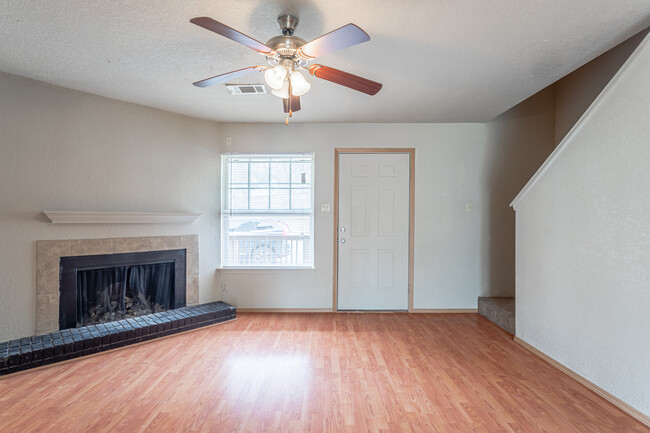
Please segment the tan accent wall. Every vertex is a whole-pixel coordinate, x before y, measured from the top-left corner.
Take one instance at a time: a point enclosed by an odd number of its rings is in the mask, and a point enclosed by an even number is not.
[[[576,123],[628,58],[650,30],[649,28],[628,39],[600,56],[584,65],[555,83],[556,102],[555,141],[556,145],[561,141]]]
[[[490,157],[494,163],[486,165],[489,169],[485,191],[485,198],[488,202],[489,216],[486,220],[489,240],[489,252],[483,271],[487,296],[515,296],[515,216],[509,204],[596,98],[648,32],[647,29],[620,44],[487,123],[488,131],[488,141],[493,148]]]
[[[106,239],[114,239],[112,248],[116,251],[148,249],[166,242],[165,237],[195,235],[201,239],[200,271],[193,276],[192,284],[200,283],[199,297],[202,303],[220,299],[215,269],[218,265],[219,243],[219,176],[220,150],[217,144],[219,127],[218,123],[188,117],[54,86],[0,72],[0,223],[0,341],[35,335],[37,300],[41,309],[53,295],[37,284],[37,241],[45,239],[63,242],[83,254],[107,250]],[[126,212],[189,212],[202,214],[193,224],[53,224],[42,214],[42,210]],[[73,245],[70,239],[89,239],[94,241]]]

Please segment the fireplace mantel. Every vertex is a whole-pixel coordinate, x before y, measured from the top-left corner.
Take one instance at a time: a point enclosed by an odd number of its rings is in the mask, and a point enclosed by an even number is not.
[[[52,223],[57,224],[189,224],[195,221],[201,214],[176,212],[101,212],[79,211],[42,211]]]

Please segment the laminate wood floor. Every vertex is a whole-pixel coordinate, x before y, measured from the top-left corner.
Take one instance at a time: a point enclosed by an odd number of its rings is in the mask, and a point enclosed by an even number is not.
[[[513,342],[511,336],[476,314],[248,314],[240,314],[236,321],[105,354],[0,379],[0,432],[434,432],[649,432],[644,425]]]

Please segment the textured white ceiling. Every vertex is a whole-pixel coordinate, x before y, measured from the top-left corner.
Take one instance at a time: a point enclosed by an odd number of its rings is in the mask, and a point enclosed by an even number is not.
[[[190,83],[218,74],[263,63],[263,57],[249,49],[188,22],[194,16],[209,16],[263,42],[280,33],[275,21],[280,13],[292,13],[301,19],[295,34],[308,41],[352,21],[371,35],[371,41],[318,58],[317,62],[383,83],[385,87],[373,97],[309,76],[313,89],[301,99],[303,110],[295,114],[294,121],[313,122],[484,122],[494,117],[649,25],[650,21],[650,0],[318,0],[157,0],[0,0],[0,70],[64,87],[189,115],[227,122],[283,122],[282,101],[271,95],[231,96],[223,84],[197,89]],[[263,75],[258,73],[233,81],[239,83],[263,83]]]

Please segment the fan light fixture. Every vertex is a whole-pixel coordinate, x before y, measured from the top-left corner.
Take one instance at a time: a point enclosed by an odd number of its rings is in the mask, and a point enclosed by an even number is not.
[[[308,92],[311,86],[300,72],[294,70],[290,77],[292,93],[295,96],[301,96]]]
[[[283,99],[289,98],[289,82],[286,78],[282,83],[281,87],[278,89],[272,89],[271,93],[276,96]]]
[[[264,74],[265,81],[270,88],[273,89],[271,93],[283,99],[289,97],[289,82],[291,85],[291,94],[294,96],[301,96],[309,92],[311,85],[298,70],[292,70],[289,74],[286,68],[278,64],[272,68],[268,68]]]
[[[264,76],[265,80],[269,87],[273,89],[278,90],[282,88],[284,84],[287,74],[287,70],[281,65],[279,64],[272,68],[269,68],[265,71]]]

